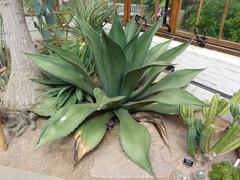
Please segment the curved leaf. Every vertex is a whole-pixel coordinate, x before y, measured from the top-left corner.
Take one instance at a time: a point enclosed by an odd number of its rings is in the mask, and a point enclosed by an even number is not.
[[[69,134],[91,114],[97,110],[97,106],[94,104],[75,104],[77,105],[72,105],[66,106],[57,111],[48,121],[45,125],[41,133],[38,143],[36,147],[39,147],[47,143],[61,138]]]
[[[171,40],[168,40],[153,47],[149,50],[145,60],[145,64],[153,63],[154,62],[158,60],[159,60],[159,58],[163,53],[167,51],[167,47],[168,49],[170,42],[171,44]]]
[[[152,41],[152,39],[156,32],[160,27],[162,24],[162,20],[159,20],[158,22],[147,31],[142,34],[139,38],[136,45],[135,53],[134,55],[132,64],[131,69],[137,68],[143,65],[144,62],[150,46]]]
[[[146,70],[154,66],[160,66],[161,69],[161,66],[165,66],[169,65],[169,63],[161,62],[155,62],[150,64],[149,64],[132,70],[127,73],[124,78],[123,85],[124,86],[122,92],[123,95],[129,95],[129,94],[135,87],[137,85],[143,74]]]
[[[119,16],[118,15],[116,10],[115,13],[113,21],[112,27],[110,31],[109,36],[119,45],[123,48],[125,46],[126,42],[126,40],[123,28],[120,22]]]
[[[114,112],[117,116],[120,122],[120,141],[123,149],[129,158],[135,163],[149,173],[149,174],[154,175],[149,158],[149,151],[151,143],[151,137],[148,131],[144,126],[140,124],[131,117],[127,110],[121,109],[118,110]]]
[[[104,109],[108,107],[112,109],[120,106],[120,102],[126,97],[124,96],[118,96],[111,98],[107,97],[103,91],[99,88],[95,88],[94,90],[94,94],[96,99],[96,102],[98,106],[98,110],[100,110]]]
[[[87,83],[84,80],[83,76],[80,75],[74,66],[73,66],[67,62],[66,62],[59,58],[54,56],[44,55],[28,54],[29,57],[41,68],[51,74],[62,80],[70,83],[76,86],[92,95],[93,95],[93,90],[91,86]]]
[[[168,89],[170,90],[163,91],[155,95],[148,98],[143,99],[142,101],[154,101],[160,103],[172,105],[178,105],[185,104],[201,106],[206,106],[203,102],[188,92],[182,89]]]
[[[31,111],[32,111],[37,114],[41,116],[51,116],[57,111],[57,107],[56,107],[58,100],[58,98],[56,97],[49,97],[48,95],[48,97],[41,100],[40,103],[39,103],[32,108]]]
[[[131,18],[130,22],[128,22],[124,30],[125,35],[127,43],[128,42],[132,39],[132,38],[135,33],[135,16],[131,16],[133,17]]]
[[[29,79],[32,80],[34,82],[36,82],[40,84],[47,85],[66,85],[69,83],[60,80],[50,79]]]
[[[158,76],[160,72],[166,68],[167,66],[163,67],[161,68],[163,69],[156,68],[152,68],[148,75],[147,76],[147,80],[144,85],[137,90],[131,95],[131,99],[135,99],[139,97],[141,95],[146,92],[147,89],[151,86],[154,81]],[[178,56],[188,47],[191,42],[186,42],[182,44],[181,45],[176,47],[169,50],[168,50],[159,56],[159,59],[156,61],[161,61],[166,63],[170,63]]]
[[[105,61],[105,65],[106,65],[103,70],[105,71],[107,79],[103,82],[105,87],[106,93],[109,97],[111,97],[119,95],[120,86],[125,69],[126,59],[125,55],[121,47],[117,44],[104,32],[102,33],[103,37],[103,44],[106,50],[106,52],[104,58],[103,57],[102,61]]]
[[[102,114],[90,119],[85,122],[75,131],[75,135],[74,138],[75,139],[74,146],[74,164],[76,165],[82,158],[82,157],[93,149],[100,143],[106,132],[106,125],[109,120],[114,116],[114,114],[110,112],[108,112],[103,114]]]
[[[47,43],[43,44],[46,48],[52,51],[65,60],[72,65],[75,66],[76,70],[79,71],[79,72],[84,78],[91,86],[92,87],[94,87],[95,86],[90,76],[85,69],[79,62],[80,61],[80,57],[74,55],[71,51],[65,50],[61,48],[53,46],[54,45],[46,44]]]
[[[133,111],[148,111],[162,114],[177,115],[179,114],[179,105],[173,105],[158,103],[154,103],[149,105],[147,105],[136,109]]]
[[[174,89],[186,87],[198,73],[199,73],[204,69],[186,69],[182,70],[176,71],[165,77],[158,82],[156,83],[147,90],[139,99],[150,95],[158,92],[170,89]]]

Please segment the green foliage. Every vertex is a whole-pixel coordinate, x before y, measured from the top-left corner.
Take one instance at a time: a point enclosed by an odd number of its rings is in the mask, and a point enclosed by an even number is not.
[[[70,4],[70,11],[72,15],[74,24],[74,27],[70,29],[71,32],[78,37],[82,39],[83,34],[82,33],[81,27],[79,23],[79,19],[84,19],[93,29],[97,31],[101,31],[103,26],[103,23],[113,14],[114,10],[114,8],[109,6],[107,0],[72,0]]]
[[[54,8],[56,5],[56,0],[46,0],[41,3],[37,0],[33,0],[29,1],[29,0],[25,2],[28,6],[28,10],[32,15],[36,16],[37,20],[38,21],[34,21],[34,25],[38,30],[45,41],[60,41],[62,37],[62,34],[60,26],[56,12],[54,12]]]
[[[222,162],[214,164],[212,167],[212,172],[211,170],[208,174],[210,180],[236,180],[240,179],[240,171],[239,169],[234,167],[233,165],[226,161],[222,161]]]
[[[118,15],[116,14],[109,34],[103,31],[99,35],[99,31],[95,31],[81,16],[77,20],[82,34],[84,35],[86,43],[93,54],[94,60],[94,75],[91,75],[75,54],[56,47],[45,45],[55,54],[45,55],[28,55],[39,67],[52,76],[56,77],[55,81],[38,81],[38,82],[52,85],[55,82],[67,83],[64,86],[81,90],[81,92],[91,98],[92,102],[83,101],[78,104],[65,105],[52,115],[42,131],[37,147],[68,135],[68,134],[77,129],[75,137],[75,163],[79,161],[85,154],[98,145],[105,133],[104,124],[113,117],[117,118],[120,125],[120,141],[124,151],[130,159],[153,176],[151,165],[149,158],[149,148],[151,143],[151,139],[147,129],[131,117],[131,112],[141,110],[147,105],[150,111],[159,111],[156,107],[151,109],[148,105],[172,106],[177,107],[181,104],[190,104],[204,107],[204,103],[183,89],[200,71],[199,69],[193,70],[181,70],[178,74],[178,71],[169,78],[162,79],[163,82],[158,85],[159,89],[155,87],[153,92],[148,92],[149,89],[154,86],[153,82],[162,71],[179,55],[186,49],[190,42],[188,42],[167,51],[167,43],[165,42],[152,48],[150,46],[153,36],[162,23],[159,21],[151,28],[146,32],[139,36],[141,27],[135,28],[132,21],[124,30],[120,23]],[[172,113],[168,108],[160,109],[164,113]],[[96,119],[103,122],[95,124]],[[90,126],[97,129],[93,132]],[[69,98],[76,96],[70,94]],[[158,48],[162,53],[157,53]],[[143,86],[145,91],[140,90]],[[151,56],[151,61],[147,58]],[[83,145],[78,144],[83,141]],[[166,82],[169,79],[169,84]]]
[[[223,13],[226,2],[226,0],[204,0],[203,5],[201,13],[199,26],[205,31],[207,36],[216,37],[218,36],[219,31]],[[240,42],[240,13],[239,15],[240,9],[240,0],[232,0],[230,3],[230,7],[229,7],[226,20],[224,26],[223,34],[223,38],[231,41]],[[199,6],[199,0],[195,0],[197,1],[185,1],[183,5],[184,11],[184,15],[183,20],[180,26],[180,28],[184,29],[185,30],[192,31],[195,26],[198,8]]]
[[[213,97],[211,101],[207,107],[203,107],[203,115],[205,118],[204,120],[196,119],[193,114],[193,110],[191,106],[182,105],[180,108],[180,112],[181,116],[184,120],[188,127],[187,142],[188,153],[195,158],[196,152],[201,151],[204,155],[219,154],[224,154],[234,150],[240,147],[240,139],[239,141],[240,133],[240,105],[237,105],[240,103],[239,94],[240,96],[240,91],[236,92],[230,101],[228,101],[222,98],[217,94]],[[230,110],[234,119],[231,125],[221,136],[216,139],[215,134],[215,124],[216,118],[230,112]]]

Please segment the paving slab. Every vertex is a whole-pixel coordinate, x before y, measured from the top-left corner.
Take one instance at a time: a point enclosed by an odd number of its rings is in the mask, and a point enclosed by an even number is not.
[[[12,168],[4,166],[0,166],[0,179],[3,180],[63,180],[63,179],[55,177],[48,176],[35,173],[27,171],[20,170],[15,168]]]

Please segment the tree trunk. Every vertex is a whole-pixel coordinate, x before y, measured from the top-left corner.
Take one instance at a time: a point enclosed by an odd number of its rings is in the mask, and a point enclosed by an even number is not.
[[[33,62],[28,59],[24,53],[36,53],[34,46],[29,30],[28,30],[23,10],[23,5],[21,0],[0,0],[0,12],[2,15],[4,27],[6,38],[7,46],[10,50],[11,58],[11,72],[8,84],[5,92],[3,98],[3,104],[4,106],[13,110],[19,110],[28,109],[37,102],[38,96],[36,90],[38,85],[30,80],[31,78],[39,76],[39,72]]]

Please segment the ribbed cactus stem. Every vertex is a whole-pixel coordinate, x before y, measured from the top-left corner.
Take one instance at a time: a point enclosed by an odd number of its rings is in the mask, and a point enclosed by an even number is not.
[[[215,127],[212,123],[210,126],[206,127],[204,133],[203,133],[201,138],[202,138],[200,143],[201,143],[202,150],[204,153],[208,153],[209,152],[209,148],[210,148],[213,137],[215,133]]]
[[[5,136],[3,130],[1,123],[0,121],[0,151],[5,151],[9,148],[8,147]]]
[[[234,93],[233,97],[231,98],[230,103],[235,104],[240,104],[240,89],[238,92]]]
[[[215,95],[214,95],[210,103],[210,105],[207,113],[205,125],[206,128],[212,124],[215,120],[217,115],[218,106],[219,98],[220,100],[220,96],[221,95],[217,94]]]
[[[193,157],[196,155],[197,151],[196,141],[197,135],[197,131],[195,127],[194,126],[190,126],[192,127],[189,127],[187,135],[187,150],[189,154]]]
[[[236,139],[239,138],[240,128],[240,122],[238,121],[234,121],[232,125],[227,131],[220,139],[211,149],[210,152],[213,153],[220,154],[218,153],[223,153],[223,150],[228,145]]]
[[[182,117],[186,124],[187,122],[188,126],[190,125],[189,122],[192,123],[194,121],[194,117],[193,108],[190,106],[184,105],[180,105],[180,111],[179,109],[180,113],[181,117]]]

